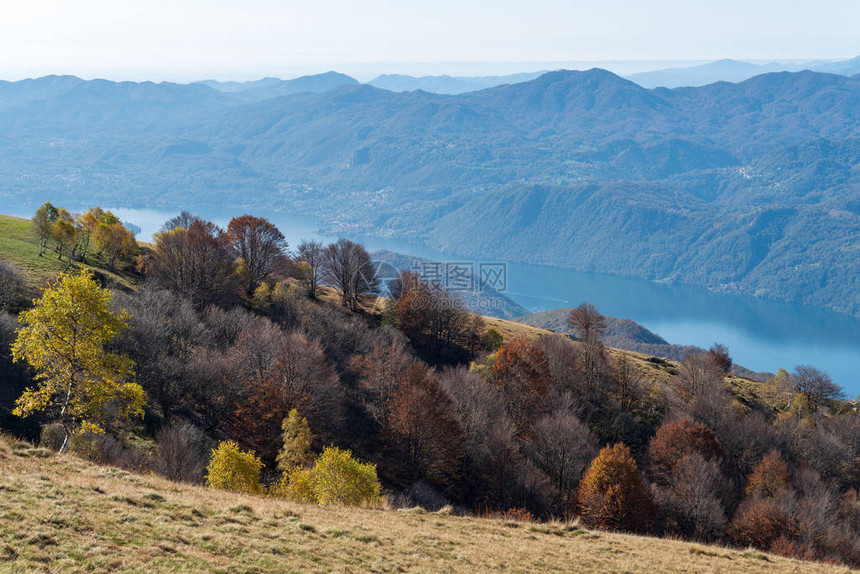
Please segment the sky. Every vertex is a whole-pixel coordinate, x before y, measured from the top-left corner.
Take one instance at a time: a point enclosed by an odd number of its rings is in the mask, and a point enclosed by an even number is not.
[[[528,0],[302,0],[248,0],[230,2],[221,0],[0,0],[0,78],[10,80],[49,74],[74,74],[87,78],[190,81],[207,78],[245,80],[270,75],[285,77],[336,69],[363,79],[381,72],[487,74],[544,69],[551,63],[626,62],[629,70],[652,69],[670,61],[697,62],[726,58],[760,61],[822,59],[845,59],[860,55],[860,0]]]

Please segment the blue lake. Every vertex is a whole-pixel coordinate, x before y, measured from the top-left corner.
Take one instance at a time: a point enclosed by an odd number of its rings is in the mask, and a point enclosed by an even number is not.
[[[826,371],[853,397],[860,392],[860,319],[818,308],[733,295],[718,294],[696,287],[659,284],[648,281],[555,268],[508,263],[507,268],[507,295],[528,309],[538,311],[590,302],[607,315],[634,320],[672,343],[708,347],[716,341],[727,345],[735,362],[753,370],[773,372],[780,368],[791,370],[798,364],[812,364]],[[255,213],[275,222],[293,246],[303,239],[332,240],[319,232],[319,224],[312,219],[281,213]],[[427,247],[402,241],[359,237],[369,250],[382,249],[444,261],[470,261],[470,258],[437,252]],[[147,240],[173,213],[141,209],[113,209],[121,218],[142,228],[140,239]],[[232,217],[242,213],[221,212],[217,215],[200,213],[223,226]]]

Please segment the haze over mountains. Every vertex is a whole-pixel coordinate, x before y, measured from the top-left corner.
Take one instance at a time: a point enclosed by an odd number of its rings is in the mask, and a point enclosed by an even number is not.
[[[860,74],[860,56],[844,61],[819,61],[799,63],[772,63],[762,64],[726,59],[696,66],[672,68],[632,74],[627,78],[646,88],[665,87],[669,88],[702,86],[720,81],[733,82],[740,82],[761,74],[787,71],[794,72],[806,70],[850,76]]]
[[[88,203],[131,207],[298,210],[319,217],[334,231],[394,236],[425,242],[441,250],[474,257],[490,257],[695,284],[714,289],[819,305],[854,314],[860,313],[860,117],[860,78],[807,71],[770,73],[735,84],[719,83],[697,88],[647,89],[601,69],[582,72],[557,71],[528,81],[457,95],[388,91],[335,74],[289,81],[263,80],[251,86],[203,83],[189,85],[94,81],[55,76],[0,85],[0,204],[30,210],[47,199],[67,204],[85,196]]]

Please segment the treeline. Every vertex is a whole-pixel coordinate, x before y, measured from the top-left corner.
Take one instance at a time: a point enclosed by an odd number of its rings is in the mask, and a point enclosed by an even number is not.
[[[727,349],[721,346],[686,358],[666,385],[628,356],[604,348],[604,317],[587,303],[572,311],[569,321],[577,340],[559,335],[503,338],[480,319],[465,313],[450,294],[406,271],[387,286],[390,300],[376,299],[380,286],[365,248],[345,239],[329,245],[305,242],[291,254],[282,234],[269,221],[248,216],[232,220],[227,230],[185,213],[166,223],[150,251],[136,260],[145,280],[135,292],[114,292],[112,308],[128,312],[127,327],[108,344],[108,351],[134,362],[134,379],[148,395],[143,423],[108,417],[105,433],[78,440],[80,452],[98,461],[159,472],[173,479],[202,482],[213,446],[229,439],[260,457],[262,480],[271,486],[284,480],[277,460],[284,447],[284,423],[294,408],[307,423],[313,453],[333,444],[375,464],[392,505],[455,506],[465,511],[537,518],[578,516],[590,526],[757,547],[787,555],[860,565],[860,416],[825,373],[806,366],[761,384],[754,396],[739,394],[726,377],[732,363]],[[3,384],[19,393],[33,383],[27,370],[1,355]],[[1,353],[6,353],[18,327],[9,315],[0,315]],[[57,437],[48,424],[41,431],[46,444]],[[336,291],[340,305],[326,301]]]

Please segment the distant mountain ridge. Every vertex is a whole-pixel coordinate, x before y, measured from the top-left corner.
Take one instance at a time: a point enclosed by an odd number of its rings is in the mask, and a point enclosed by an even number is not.
[[[849,60],[834,62],[819,61],[800,64],[782,63],[756,64],[737,60],[725,59],[696,66],[663,69],[639,73],[628,76],[629,79],[646,88],[664,87],[668,88],[685,87],[696,87],[718,82],[740,82],[762,74],[780,72],[797,72],[805,70],[849,76],[860,74],[860,56]]]
[[[287,80],[269,77],[249,82],[220,82],[212,80],[206,80],[196,83],[205,85],[222,92],[228,93],[243,101],[252,102],[303,92],[322,93],[343,85],[355,85],[360,83],[350,76],[336,72],[331,71],[321,74],[305,76]]]
[[[602,69],[581,72],[555,71],[532,80],[453,96],[416,91],[399,93],[346,81],[318,94],[309,90],[253,101],[201,84],[190,85],[89,81],[60,76],[0,85],[0,203],[31,208],[48,199],[66,204],[85,196],[88,203],[172,208],[291,209],[319,217],[330,232],[376,234],[424,242],[444,252],[635,276],[823,306],[850,313],[860,314],[860,261],[855,250],[860,238],[860,78],[806,71],[764,74],[737,84],[719,83],[697,88],[647,89]]]
[[[366,83],[372,86],[396,92],[420,90],[433,93],[455,95],[510,84],[519,83],[532,80],[546,73],[544,70],[539,72],[529,72],[498,76],[453,77],[449,75],[413,77],[415,76],[393,74],[381,75]]]

